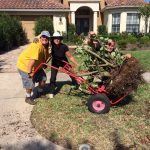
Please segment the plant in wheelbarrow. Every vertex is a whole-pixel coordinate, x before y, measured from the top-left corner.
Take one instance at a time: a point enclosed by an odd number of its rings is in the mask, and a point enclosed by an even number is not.
[[[86,44],[76,48],[76,53],[78,58],[83,60],[82,61],[80,68],[79,66],[80,76],[82,76],[86,80],[82,85],[81,83],[80,89],[82,89],[82,91],[88,91],[91,95],[87,102],[88,108],[91,112],[100,114],[109,112],[111,104],[112,105],[113,105],[117,104],[133,91],[136,91],[138,86],[141,82],[141,75],[143,71],[141,66],[138,60],[128,54],[126,55],[120,52],[120,51],[115,45],[111,51],[110,52],[109,45],[110,40],[113,44],[113,41],[107,38],[99,37],[94,37],[96,38],[91,40],[93,41],[91,42],[96,41],[97,44],[90,46]],[[83,71],[84,69],[84,73],[82,73]],[[131,56],[129,57],[126,56]]]

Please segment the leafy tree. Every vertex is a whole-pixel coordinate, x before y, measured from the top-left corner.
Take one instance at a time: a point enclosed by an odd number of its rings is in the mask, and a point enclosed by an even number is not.
[[[52,36],[53,31],[54,33],[53,23],[52,19],[49,17],[41,17],[37,19],[35,23],[35,27],[34,31],[35,29],[35,34],[36,36],[40,34],[43,30],[45,30],[49,31],[49,32]]]
[[[145,22],[145,33],[147,33],[148,25],[148,20],[150,16],[150,3],[147,4],[139,8],[140,16],[142,16],[144,18]]]

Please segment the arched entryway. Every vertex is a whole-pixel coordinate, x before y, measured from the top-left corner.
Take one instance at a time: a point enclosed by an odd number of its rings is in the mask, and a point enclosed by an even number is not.
[[[75,13],[75,21],[77,35],[78,34],[84,33],[82,34],[87,35],[88,32],[92,30],[93,30],[93,11],[88,7],[80,7]]]

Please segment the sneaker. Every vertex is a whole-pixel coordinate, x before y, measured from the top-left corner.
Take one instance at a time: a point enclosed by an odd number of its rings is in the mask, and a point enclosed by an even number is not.
[[[25,102],[31,105],[35,105],[37,102],[38,101],[34,101],[36,100],[31,97],[26,97],[25,100]]]
[[[53,98],[54,96],[54,94],[48,94],[49,99],[50,98]]]

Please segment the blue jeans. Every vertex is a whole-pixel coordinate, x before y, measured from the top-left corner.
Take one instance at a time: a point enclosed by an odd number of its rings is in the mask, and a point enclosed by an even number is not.
[[[47,79],[46,75],[43,69],[41,69],[35,74],[33,78],[29,78],[29,76],[26,72],[22,71],[21,71],[19,68],[18,71],[22,79],[23,87],[23,88],[28,89],[33,89],[35,85],[35,83],[42,81],[46,81]]]

